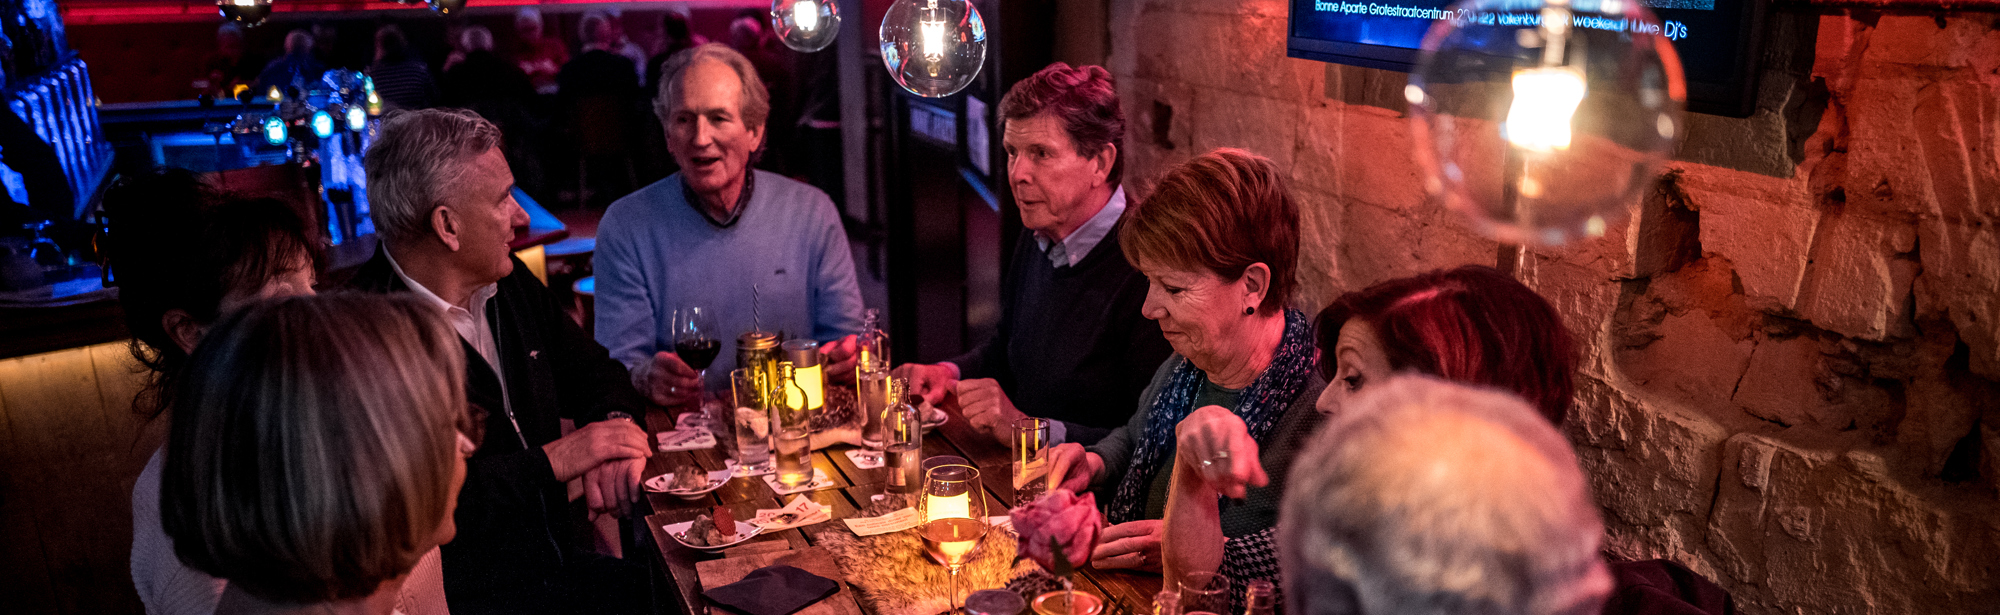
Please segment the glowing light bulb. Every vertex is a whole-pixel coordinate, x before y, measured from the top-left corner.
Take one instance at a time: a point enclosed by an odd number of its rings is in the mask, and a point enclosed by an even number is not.
[[[269,145],[282,145],[287,139],[287,130],[284,121],[276,116],[268,116],[263,121],[263,137]]]
[[[944,52],[944,22],[936,19],[927,19],[919,23],[922,44],[921,48],[924,59],[929,62],[936,63],[942,59]]]
[[[277,86],[272,86],[267,89],[266,96],[267,100],[273,103],[278,103],[283,101],[284,97],[282,90]]]
[[[365,111],[361,107],[355,106],[351,106],[346,109],[345,116],[348,130],[352,132],[360,132],[366,127],[367,116]]]
[[[1581,72],[1568,67],[1527,68],[1515,71],[1512,78],[1513,99],[1501,130],[1508,142],[1517,147],[1536,152],[1545,152],[1569,149],[1572,139],[1571,124],[1577,108],[1589,90]]]
[[[968,0],[895,0],[886,13],[879,29],[880,45],[883,61],[897,84],[920,96],[936,98],[954,94],[969,85],[983,67],[987,38],[983,21],[976,7]]]
[[[322,139],[328,138],[333,134],[335,127],[334,120],[331,114],[324,110],[319,110],[314,112],[311,118],[310,123],[313,133],[318,137]]]
[[[801,30],[810,32],[816,30],[818,23],[818,9],[815,3],[810,0],[798,0],[792,7],[793,20]]]
[[[770,9],[770,21],[773,31],[786,46],[800,52],[816,52],[828,47],[837,38],[840,25],[838,3],[831,0],[773,0]]]

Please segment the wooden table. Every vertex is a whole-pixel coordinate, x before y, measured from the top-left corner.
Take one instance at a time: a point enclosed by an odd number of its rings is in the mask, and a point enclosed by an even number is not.
[[[761,478],[734,478],[718,490],[692,501],[661,493],[646,493],[655,513],[645,519],[653,535],[674,597],[688,614],[706,615],[709,611],[695,567],[701,562],[730,557],[766,557],[769,552],[808,549],[819,543],[818,537],[827,532],[849,532],[840,520],[851,517],[870,504],[872,495],[884,492],[884,469],[858,469],[843,452],[853,447],[838,445],[813,452],[814,465],[836,483],[836,487],[803,494],[813,501],[831,507],[834,520],[802,528],[763,534],[746,543],[714,555],[685,547],[664,532],[664,525],[690,520],[716,506],[728,506],[738,519],[750,519],[758,509],[776,509],[784,503]],[[952,399],[944,405],[950,420],[924,437],[925,456],[956,455],[970,460],[987,477],[1009,477],[1009,448],[970,428]],[[1149,610],[1152,598],[1162,585],[1158,574],[1085,568],[1078,576],[1080,589],[1092,590],[1110,599],[1106,615],[1128,615]],[[725,457],[715,449],[656,454],[644,473],[648,480],[686,462],[708,470],[724,468]],[[993,510],[1004,509],[1012,500],[1011,480],[984,480]],[[866,612],[860,605],[848,606],[854,600],[852,591],[845,591],[820,603],[837,602],[829,607],[838,612]],[[648,427],[655,432],[673,427],[667,412],[649,412]]]

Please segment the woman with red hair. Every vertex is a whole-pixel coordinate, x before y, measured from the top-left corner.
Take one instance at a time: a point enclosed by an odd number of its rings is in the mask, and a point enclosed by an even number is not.
[[[1572,380],[1577,360],[1571,337],[1554,308],[1533,290],[1497,270],[1481,266],[1465,266],[1381,282],[1361,291],[1347,293],[1321,311],[1315,322],[1317,345],[1322,354],[1320,369],[1330,384],[1318,407],[1325,413],[1338,409],[1328,405],[1393,372],[1415,371],[1454,381],[1499,389],[1520,395],[1559,428],[1565,421],[1574,391]]]
[[[1490,267],[1468,266],[1391,280],[1345,294],[1320,312],[1313,327],[1319,372],[1329,382],[1315,403],[1320,414],[1335,415],[1354,394],[1397,373],[1411,371],[1518,394],[1559,428],[1566,416],[1574,389],[1571,379],[1577,361],[1571,338],[1553,307],[1530,288]],[[1270,485],[1273,479],[1254,464],[1186,464],[1187,471],[1173,474],[1165,524],[1162,557],[1170,578],[1192,572],[1216,572],[1223,564],[1221,553],[1207,546],[1219,542],[1217,495],[1242,498],[1249,488]],[[1195,412],[1176,427],[1177,453],[1188,459],[1257,458],[1259,448],[1241,419],[1225,412]]]

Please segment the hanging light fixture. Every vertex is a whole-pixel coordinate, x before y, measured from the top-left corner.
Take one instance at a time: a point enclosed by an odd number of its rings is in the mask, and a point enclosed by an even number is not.
[[[217,4],[221,15],[227,19],[247,27],[254,27],[262,24],[272,11],[273,0],[218,0]]]
[[[840,22],[837,0],[774,0],[771,5],[771,25],[781,41],[789,48],[802,52],[817,52],[832,44],[838,34]]]
[[[1503,243],[1552,245],[1602,235],[1611,224],[1627,216],[1643,190],[1649,188],[1683,132],[1685,86],[1678,58],[1654,15],[1637,0],[1467,0],[1456,5],[1428,33],[1404,94],[1411,106],[1416,157],[1431,195],[1474,218],[1485,233]]]
[[[350,132],[362,132],[366,126],[367,119],[367,115],[364,109],[359,106],[348,106],[345,110],[345,120],[347,128]]]
[[[317,137],[324,139],[331,137],[335,129],[334,116],[325,109],[314,111],[310,119],[310,124],[313,134]]]
[[[467,5],[468,0],[428,0],[429,7],[439,14],[448,16],[452,15],[461,10]]]
[[[886,67],[894,80],[907,90],[920,96],[936,98],[954,94],[970,84],[983,67],[986,45],[986,30],[977,9],[967,0],[896,0],[887,11],[879,29],[881,50]]]
[[[265,141],[270,145],[282,145],[287,141],[288,129],[283,119],[274,114],[265,118],[262,122],[262,130]]]

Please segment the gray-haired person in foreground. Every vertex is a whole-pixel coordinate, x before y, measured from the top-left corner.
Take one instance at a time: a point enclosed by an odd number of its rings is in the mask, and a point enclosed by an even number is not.
[[[1277,528],[1290,615],[1407,614],[1494,614],[1582,615],[1599,613],[1614,583],[1599,553],[1603,527],[1572,448],[1534,408],[1510,395],[1419,376],[1400,376],[1362,395],[1315,436],[1295,464]]]

